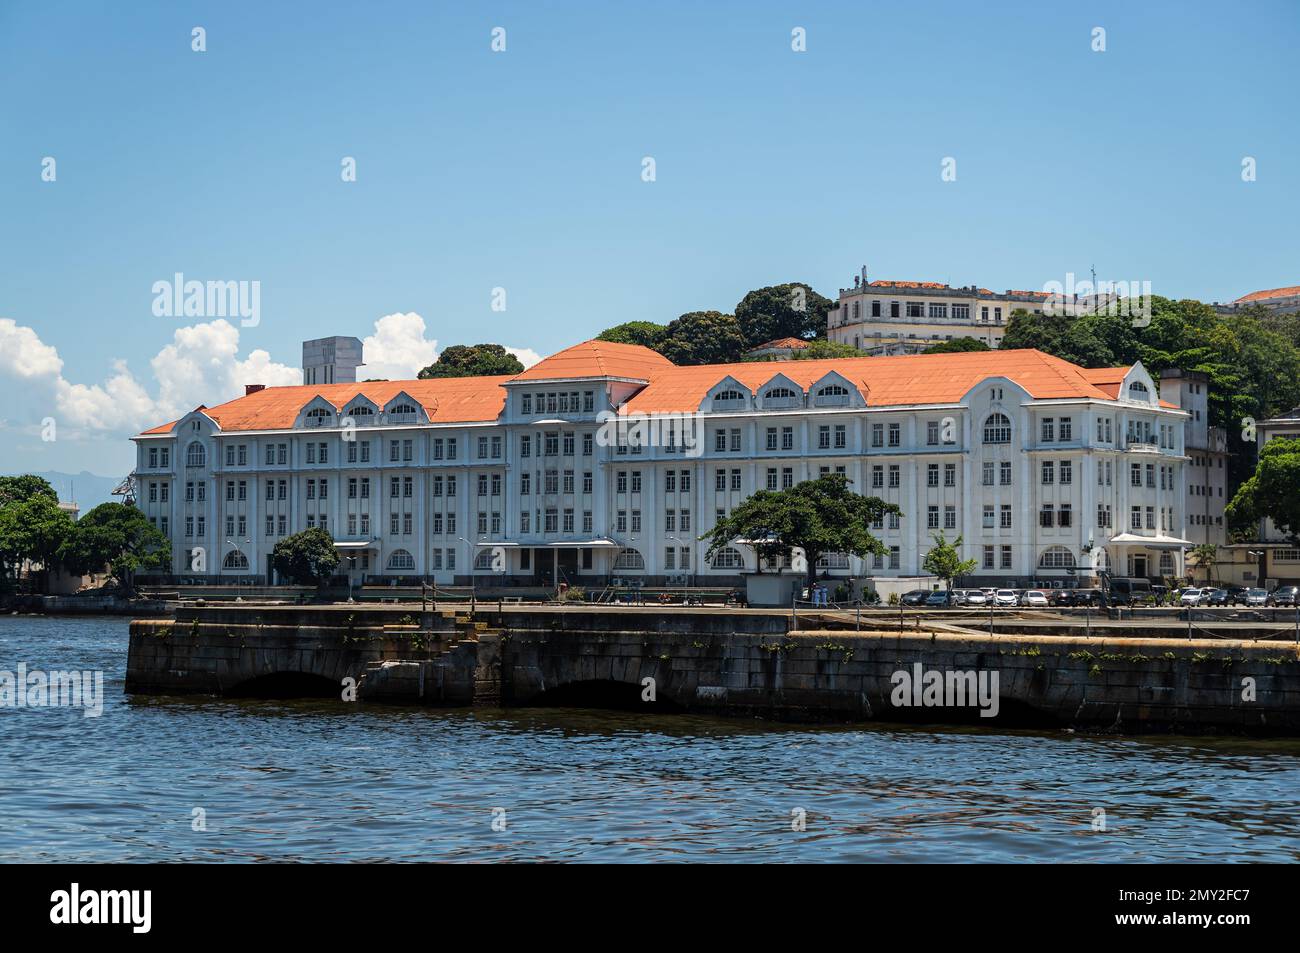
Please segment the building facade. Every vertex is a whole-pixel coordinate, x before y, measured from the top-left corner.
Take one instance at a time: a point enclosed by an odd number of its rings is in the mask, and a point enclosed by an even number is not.
[[[879,280],[868,281],[864,269],[851,288],[842,288],[828,316],[828,340],[850,345],[872,355],[915,354],[940,341],[971,337],[995,349],[1000,344],[1013,310],[1021,309],[1040,314],[1050,297],[1046,292],[1008,290],[1002,294],[974,286],[952,288],[945,283]]]
[[[1161,397],[1185,410],[1187,414],[1184,424],[1184,446],[1186,457],[1186,519],[1185,534],[1193,546],[1205,544],[1226,545],[1228,537],[1225,513],[1227,503],[1228,467],[1227,432],[1222,428],[1210,426],[1208,398],[1209,376],[1203,373],[1172,368],[1161,371]]]
[[[272,548],[283,536],[317,526],[331,534],[353,581],[432,579],[444,584],[602,584],[617,579],[733,586],[756,568],[754,551],[740,540],[707,563],[701,535],[757,489],[783,489],[825,473],[844,473],[857,491],[896,503],[903,513],[871,528],[888,550],[881,557],[828,556],[818,568],[829,575],[879,579],[916,576],[937,532],[962,539],[962,553],[979,565],[967,585],[1094,585],[1100,573],[1159,577],[1181,575],[1187,510],[1185,412],[1158,398],[1155,382],[1142,366],[1091,371],[1033,350],[677,367],[646,348],[591,340],[554,355],[516,376],[251,388],[249,393],[136,436],[138,505],[173,542],[175,575],[269,579]]]

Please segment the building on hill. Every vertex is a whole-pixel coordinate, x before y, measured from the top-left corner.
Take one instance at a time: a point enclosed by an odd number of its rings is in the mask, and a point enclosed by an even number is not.
[[[1050,300],[1048,292],[1007,290],[1001,294],[975,286],[954,287],[938,282],[880,280],[868,281],[865,268],[851,288],[840,288],[838,299],[828,314],[828,340],[850,345],[873,355],[915,354],[940,341],[970,336],[996,349],[1003,338],[1012,310],[1022,309],[1039,314]]]
[[[1216,302],[1213,306],[1221,313],[1233,313],[1245,307],[1257,305],[1278,313],[1293,313],[1300,312],[1300,285],[1255,291],[1242,296],[1227,304],[1222,305]]]
[[[744,357],[752,359],[756,358],[782,360],[792,359],[796,353],[805,350],[810,346],[811,342],[803,339],[791,337],[786,337],[762,343],[744,352]]]
[[[1157,396],[1156,382],[1143,366],[1089,371],[1035,350],[677,366],[647,348],[592,340],[559,352],[515,376],[270,387],[189,414],[135,436],[138,505],[175,543],[175,574],[246,580],[270,577],[271,548],[285,535],[318,526],[332,535],[353,581],[432,579],[442,583],[603,585],[613,579],[734,586],[756,568],[754,551],[739,541],[706,564],[700,535],[757,489],[783,489],[826,473],[844,473],[858,491],[898,504],[903,514],[871,527],[887,548],[882,558],[827,555],[817,569],[834,577],[915,577],[936,533],[963,537],[963,554],[979,563],[966,585],[1094,584],[1101,572],[1157,578],[1182,574],[1187,514],[1186,412]],[[643,445],[607,422],[612,413],[619,421],[662,424],[661,438]]]

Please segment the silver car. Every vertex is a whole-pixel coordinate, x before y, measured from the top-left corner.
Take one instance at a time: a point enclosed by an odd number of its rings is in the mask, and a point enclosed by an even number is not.
[[[1002,607],[1016,607],[1019,603],[1019,599],[1015,590],[1009,589],[998,589],[995,593],[995,601],[997,606]]]
[[[1198,588],[1188,588],[1182,592],[1179,598],[1179,604],[1183,606],[1197,606],[1201,597],[1202,589]]]
[[[1245,602],[1247,606],[1258,606],[1262,607],[1267,605],[1268,597],[1268,592],[1261,588],[1249,588],[1246,593]]]
[[[976,589],[964,590],[964,604],[971,606],[985,606],[988,602],[988,598],[983,591]]]

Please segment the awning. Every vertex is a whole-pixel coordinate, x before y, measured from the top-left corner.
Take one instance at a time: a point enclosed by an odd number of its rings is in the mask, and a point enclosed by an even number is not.
[[[1152,537],[1143,536],[1125,532],[1113,537],[1108,541],[1112,544],[1143,546],[1152,549],[1175,549],[1194,546],[1191,541],[1175,537],[1159,535]]]
[[[476,547],[485,548],[610,548],[624,549],[623,545],[607,538],[596,538],[588,540],[554,541],[485,541],[473,543]]]
[[[341,541],[335,540],[333,543],[334,548],[344,550],[365,550],[378,548],[379,544],[378,541]]]

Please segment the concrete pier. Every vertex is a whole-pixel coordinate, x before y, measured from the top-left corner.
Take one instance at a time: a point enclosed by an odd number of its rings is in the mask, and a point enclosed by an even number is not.
[[[182,607],[173,619],[132,622],[126,688],[130,693],[303,694],[345,698],[350,687],[357,701],[446,706],[592,703],[666,708],[796,720],[968,722],[981,725],[1046,724],[1102,730],[1238,731],[1300,735],[1300,655],[1291,641],[1028,634],[989,635],[932,620],[890,629],[881,617],[859,632],[833,614],[800,619],[801,631],[790,631],[790,613],[759,610],[671,609],[640,612],[613,609],[555,608],[421,612],[418,607],[226,607]],[[974,697],[976,683],[992,689],[995,703]]]

